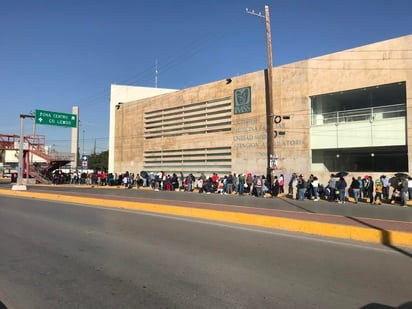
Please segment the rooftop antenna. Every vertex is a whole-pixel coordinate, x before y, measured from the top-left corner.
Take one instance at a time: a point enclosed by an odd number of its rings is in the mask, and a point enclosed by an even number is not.
[[[155,65],[155,88],[159,87],[158,86],[158,62],[156,58]]]

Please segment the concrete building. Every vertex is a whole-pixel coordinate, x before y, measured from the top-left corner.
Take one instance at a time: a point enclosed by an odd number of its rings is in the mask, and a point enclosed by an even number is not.
[[[267,146],[267,120],[274,121],[275,136],[273,157],[270,164],[275,173],[289,175],[294,172],[306,175],[313,173],[324,179],[332,172],[344,170],[358,175],[406,172],[411,171],[412,119],[409,112],[412,105],[412,35],[401,37],[273,68],[273,115],[267,115],[267,97],[265,71],[260,71],[181,90],[134,87],[113,85],[111,90],[110,125],[109,172],[125,172],[156,171],[210,174],[214,172],[221,174],[249,172],[253,174],[266,174],[270,151]]]

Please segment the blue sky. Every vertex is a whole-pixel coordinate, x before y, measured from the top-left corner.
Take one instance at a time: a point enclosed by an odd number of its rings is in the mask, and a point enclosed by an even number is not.
[[[270,10],[274,66],[285,64],[405,35],[412,34],[412,2],[408,0],[353,0],[339,1],[317,0],[274,0],[270,1],[250,0],[166,1],[123,0],[0,0],[0,103],[1,107],[0,134],[19,134],[20,123],[19,116],[38,109],[70,113],[74,104],[80,108],[80,148],[84,139],[85,153],[90,153],[96,144],[97,153],[108,149],[109,129],[109,96],[111,83],[155,87],[154,73],[156,60],[158,64],[158,87],[181,89],[264,69],[267,65],[266,33],[264,20],[244,13],[246,8],[264,13],[264,6],[269,4]],[[37,133],[46,135],[46,143],[61,151],[70,151],[71,129],[47,126],[37,126]],[[31,134],[33,121],[29,119],[25,120],[26,134]]]

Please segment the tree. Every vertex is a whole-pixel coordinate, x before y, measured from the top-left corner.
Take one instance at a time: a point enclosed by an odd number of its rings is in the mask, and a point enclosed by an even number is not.
[[[88,156],[88,168],[96,171],[99,170],[103,171],[107,171],[108,167],[108,150],[97,154],[94,153]]]

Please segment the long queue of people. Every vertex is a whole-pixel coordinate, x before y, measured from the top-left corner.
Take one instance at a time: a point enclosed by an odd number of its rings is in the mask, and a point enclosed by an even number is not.
[[[378,178],[374,180],[372,176],[368,175],[364,176],[352,177],[350,183],[345,180],[346,173],[339,173],[337,174],[331,174],[326,186],[320,184],[317,177],[312,174],[306,181],[303,175],[299,175],[293,174],[289,183],[289,194],[293,195],[293,189],[297,187],[296,199],[300,200],[309,199],[316,201],[320,198],[333,202],[344,204],[350,197],[356,205],[361,199],[367,203],[379,205],[384,201],[388,202],[392,204],[398,203],[402,206],[407,207],[407,201],[412,199],[412,178],[407,175],[399,173],[399,175],[391,178],[386,175],[382,175]]]
[[[150,187],[156,191],[196,191],[200,193],[239,194],[239,195],[248,194],[257,197],[265,196],[268,193],[275,196],[280,193],[284,193],[284,175],[276,176],[272,184],[268,181],[264,175],[240,174],[235,173],[227,175],[221,176],[214,172],[211,177],[206,177],[203,172],[197,178],[191,173],[185,176],[182,172],[178,174],[174,173],[170,175],[163,172],[155,173],[147,173],[143,172],[137,175],[136,186]],[[125,179],[124,184],[126,186],[127,172],[124,176]]]
[[[327,184],[323,185],[315,175],[311,174],[307,179],[301,174],[293,173],[288,182],[288,193],[285,192],[285,178],[283,174],[274,177],[272,182],[263,175],[253,175],[249,173],[238,174],[236,173],[220,176],[216,173],[209,177],[202,173],[196,178],[191,172],[185,176],[182,172],[170,174],[163,172],[155,173],[151,172],[131,173],[127,172],[119,174],[107,173],[100,171],[90,173],[77,171],[68,173],[56,170],[53,176],[53,183],[58,184],[66,183],[105,186],[144,187],[159,191],[196,191],[202,193],[237,194],[241,195],[246,194],[256,197],[271,197],[286,194],[298,200],[303,200],[307,199],[315,201],[322,199],[343,204],[351,197],[355,204],[362,200],[374,204],[381,204],[383,200],[392,203],[398,202],[401,206],[406,206],[406,202],[412,199],[412,178],[405,174],[400,173],[391,178],[385,174],[374,180],[370,175],[354,177],[349,181],[345,180],[346,173],[331,174]]]

